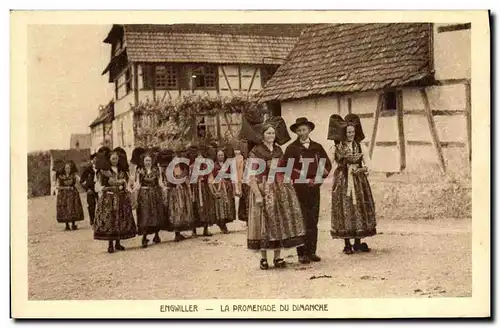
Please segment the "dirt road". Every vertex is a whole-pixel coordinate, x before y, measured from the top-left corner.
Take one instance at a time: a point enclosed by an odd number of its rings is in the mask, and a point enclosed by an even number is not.
[[[165,232],[161,234],[163,242],[145,249],[140,248],[140,237],[125,241],[126,252],[107,254],[107,243],[93,240],[87,217],[78,231],[64,231],[64,225],[55,223],[55,197],[29,199],[29,299],[34,300],[164,299],[307,298],[366,297],[434,297],[471,296],[471,219],[408,220],[380,219],[378,223],[379,235],[367,240],[373,249],[371,253],[347,256],[342,253],[343,242],[329,237],[329,206],[325,206],[320,218],[319,255],[323,258],[322,262],[309,265],[298,265],[295,250],[284,250],[284,256],[290,264],[287,269],[263,271],[259,269],[259,255],[246,249],[246,234],[244,224],[237,222],[230,224],[231,235],[222,235],[213,227],[214,237],[190,239],[179,243],[173,242],[173,234]]]

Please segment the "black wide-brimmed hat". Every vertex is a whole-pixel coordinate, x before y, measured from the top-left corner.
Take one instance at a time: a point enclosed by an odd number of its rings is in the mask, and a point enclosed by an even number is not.
[[[141,165],[141,160],[142,156],[146,151],[146,149],[142,147],[135,147],[137,148],[133,149],[131,158],[130,162],[135,165]]]
[[[362,128],[361,121],[358,115],[354,114],[347,114],[344,119],[347,124],[347,125],[351,125],[354,126],[355,130],[355,140],[356,142],[360,142],[365,139],[365,136]]]
[[[168,149],[161,149],[157,156],[157,161],[161,167],[167,167],[173,159],[175,154],[174,153],[172,150]]]
[[[339,141],[343,141],[345,138],[347,124],[341,116],[337,114],[334,114],[330,116],[328,129],[327,139],[330,140]]]
[[[102,153],[106,155],[108,155],[111,151],[111,149],[110,148],[106,146],[103,146],[99,148],[97,152],[98,153]]]
[[[311,122],[305,117],[300,117],[298,118],[297,118],[295,123],[290,126],[290,130],[295,133],[297,128],[302,125],[308,125],[311,131],[314,130],[315,126],[315,124]]]

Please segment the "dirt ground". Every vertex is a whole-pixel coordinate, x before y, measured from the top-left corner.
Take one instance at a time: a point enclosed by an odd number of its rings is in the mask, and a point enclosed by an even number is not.
[[[140,237],[122,242],[127,251],[107,254],[107,242],[94,241],[88,219],[80,223],[78,231],[64,231],[64,225],[55,222],[55,197],[29,199],[29,248],[29,300],[115,300],[177,299],[312,298],[383,297],[434,297],[471,296],[471,219],[442,218],[431,220],[402,220],[383,218],[378,221],[379,234],[367,240],[373,250],[369,253],[347,256],[342,253],[343,241],[332,240],[329,234],[329,204],[323,201],[319,227],[318,255],[323,258],[323,262],[307,265],[298,265],[295,250],[287,250],[282,254],[290,264],[286,269],[261,271],[259,267],[259,255],[246,249],[246,236],[245,225],[238,221],[229,225],[232,234],[222,236],[216,227],[212,228],[213,238],[200,237],[175,244],[172,233],[161,232],[162,243],[144,249],[140,248]]]

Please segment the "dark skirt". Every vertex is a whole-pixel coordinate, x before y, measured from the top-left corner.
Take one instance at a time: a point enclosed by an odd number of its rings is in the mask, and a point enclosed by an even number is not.
[[[248,221],[249,202],[249,198],[250,188],[247,184],[242,184],[241,191],[241,195],[239,200],[238,215],[238,220],[246,222]]]
[[[137,226],[139,235],[155,233],[166,226],[167,217],[165,214],[162,190],[159,186],[157,187],[142,187],[139,189],[137,201]]]
[[[191,185],[193,192],[194,200],[193,204],[194,208],[194,214],[196,221],[196,227],[202,227],[214,225],[217,221],[217,218],[215,208],[215,199],[210,190],[207,182],[200,182]]]
[[[224,180],[220,182],[221,192],[219,197],[215,198],[215,207],[217,222],[218,225],[222,225],[234,221],[236,216],[234,192],[233,184],[229,180]]]
[[[347,196],[348,188],[347,169],[340,167],[334,171],[334,179],[332,191],[331,230],[331,236],[336,239],[355,238],[362,238],[376,235],[376,225],[375,206],[370,185],[368,181],[367,176],[363,173],[353,175],[353,184],[352,193]],[[355,196],[355,202],[352,200]]]
[[[247,244],[249,249],[256,250],[278,249],[296,247],[304,244],[306,231],[305,225],[299,202],[294,189],[291,184],[275,182],[272,183],[262,182],[258,184],[263,200],[263,204],[256,204],[253,191],[249,191],[249,211],[247,235]]]
[[[56,218],[58,223],[66,223],[71,222],[80,221],[84,220],[84,216],[83,209],[79,193],[76,188],[60,188],[58,192],[56,200],[56,206],[57,214]]]
[[[94,239],[99,240],[116,240],[129,239],[135,237],[137,232],[136,226],[133,215],[131,202],[129,195],[126,191],[117,191],[104,191],[97,204],[96,211],[96,215],[93,227],[94,231]]]
[[[196,227],[195,218],[193,214],[193,206],[191,197],[189,191],[189,186],[183,184],[179,184],[167,189],[165,196],[166,200],[165,205],[167,209],[167,214],[169,222],[168,227],[168,231],[186,231],[191,230]]]

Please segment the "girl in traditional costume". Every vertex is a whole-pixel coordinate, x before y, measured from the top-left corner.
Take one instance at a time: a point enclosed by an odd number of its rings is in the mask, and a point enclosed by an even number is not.
[[[210,173],[202,175],[198,175],[196,182],[189,185],[192,191],[193,199],[193,212],[196,219],[196,227],[192,230],[193,237],[197,237],[197,227],[203,227],[203,236],[213,236],[209,231],[209,226],[216,224],[217,220],[215,205],[215,201],[211,185],[209,183],[209,179]],[[192,175],[194,171],[194,165],[198,165],[195,158],[202,159],[208,158],[208,147],[203,147],[200,149],[196,149],[192,148],[193,153],[190,170]],[[201,163],[199,170],[207,170],[207,163]]]
[[[153,243],[160,243],[159,231],[165,224],[164,222],[166,218],[164,211],[164,206],[162,190],[162,179],[160,170],[156,163],[155,157],[149,152],[142,154],[142,159],[136,170],[136,176],[134,188],[138,189],[137,202],[137,222],[138,234],[142,236],[142,247],[147,248],[149,240],[147,238],[148,234],[154,234]]]
[[[276,174],[274,181],[269,181],[268,177],[273,159],[281,166],[280,160],[283,156],[283,150],[275,143],[276,135],[273,125],[269,124],[264,124],[261,129],[263,140],[250,151],[248,160],[257,159],[266,161],[266,168],[263,173],[249,178],[251,190],[249,200],[249,213],[247,235],[249,249],[261,251],[260,269],[265,270],[269,268],[267,257],[267,250],[274,250],[274,266],[280,268],[287,266],[285,260],[280,257],[282,248],[294,248],[304,244],[306,231],[304,221],[296,194],[291,184],[283,180],[283,174]]]
[[[367,177],[370,158],[363,147],[362,142],[364,135],[359,117],[354,114],[348,114],[344,120],[337,115],[331,117],[330,124],[329,139],[335,140],[334,160],[338,165],[333,175],[331,225],[331,236],[335,239],[344,239],[345,244],[343,252],[350,255],[356,251],[369,252],[370,248],[365,242],[361,242],[362,238],[376,235],[376,227],[375,206],[370,185]],[[354,245],[351,244],[350,239],[354,239]]]
[[[215,201],[215,207],[217,220],[217,224],[224,234],[228,234],[229,232],[226,224],[235,220],[236,214],[234,189],[231,177],[226,177],[218,180],[217,177],[223,168],[226,161],[226,155],[222,149],[219,149],[216,154],[216,159],[209,183],[212,185]],[[228,166],[225,173],[227,174],[231,173],[231,166]]]
[[[178,242],[187,238],[180,233],[183,231],[191,231],[195,226],[195,219],[193,213],[192,194],[189,182],[189,166],[184,163],[176,163],[173,167],[173,172],[170,172],[175,180],[184,180],[183,182],[177,181],[169,181],[169,174],[168,170],[172,168],[170,164],[164,175],[164,180],[167,187],[167,199],[168,213],[170,229],[175,232],[175,241]],[[177,157],[182,157],[180,153]]]
[[[84,214],[79,192],[76,187],[76,184],[80,182],[75,163],[72,161],[67,161],[62,168],[57,170],[56,173],[57,189],[58,189],[56,201],[57,217],[57,222],[61,223],[65,223],[65,230],[70,230],[70,222],[72,230],[77,230],[77,226],[75,222],[84,220]]]
[[[128,164],[126,157],[118,150],[114,150],[107,159],[105,153],[100,153],[96,165],[102,188],[102,194],[98,202],[96,209],[96,218],[93,226],[94,232],[94,240],[108,240],[108,252],[112,253],[116,250],[126,250],[120,243],[121,240],[128,239],[135,237],[137,230],[133,215],[131,202],[128,187],[129,183]]]

